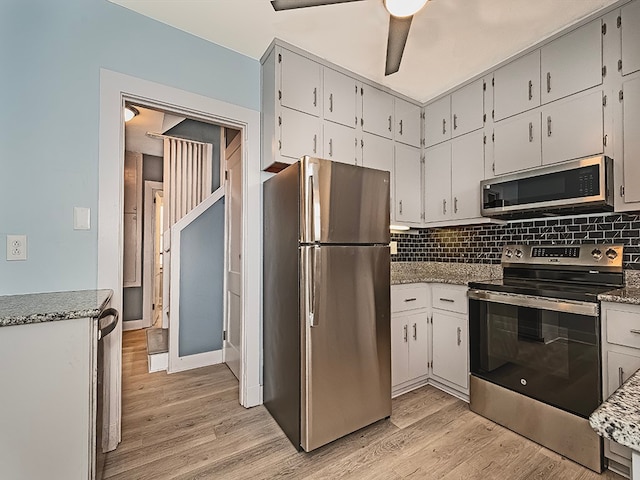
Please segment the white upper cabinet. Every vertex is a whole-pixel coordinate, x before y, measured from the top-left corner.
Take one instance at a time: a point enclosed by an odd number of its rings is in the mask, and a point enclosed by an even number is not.
[[[626,5],[622,8],[621,15],[622,45],[622,73],[625,75],[640,70],[640,2],[636,1]]]
[[[425,107],[425,145],[428,147],[447,140],[451,138],[451,96],[446,96],[437,101],[430,104]]]
[[[392,217],[394,210],[394,187],[395,182],[394,171],[394,144],[392,140],[372,134],[364,132],[362,135],[361,147],[362,147],[361,153],[362,165],[366,167],[382,170],[390,172],[390,211]]]
[[[494,72],[494,120],[498,121],[533,108],[540,105],[540,50],[535,51],[500,68]]]
[[[602,154],[604,149],[603,138],[603,102],[602,91],[598,90],[585,95],[576,95],[561,101],[550,104],[544,107],[542,111],[543,126],[542,145],[542,164],[548,164],[593,155]]]
[[[597,20],[589,23],[573,31],[542,47],[541,52],[541,83],[542,87],[541,98],[541,103],[544,104],[583,90],[602,84],[602,30],[601,21]]]
[[[456,91],[451,94],[451,105],[452,137],[459,136],[483,127],[484,123],[483,117],[484,111],[483,80],[478,80]]]
[[[387,138],[391,139],[393,135],[393,111],[394,97],[383,91],[367,85],[363,85],[362,106],[362,125],[363,131],[371,133]]]
[[[397,143],[395,145],[394,173],[395,177],[395,197],[394,218],[396,222],[403,223],[421,223],[422,217],[421,161],[420,150],[421,149]]]
[[[395,116],[395,133],[394,137],[397,142],[401,142],[416,147],[420,147],[421,133],[421,110],[419,106],[399,98],[395,98],[395,106],[394,110]]]
[[[424,189],[425,187],[425,222],[436,222],[450,219],[452,210],[451,205],[451,142],[447,142],[425,150]]]
[[[476,132],[454,139],[451,143],[451,178],[452,218],[459,219],[477,218],[481,216],[480,201],[480,182],[484,177],[484,157],[483,132]]]
[[[495,176],[527,169],[541,165],[542,161],[541,142],[541,114],[539,110],[518,115],[495,124],[493,136],[494,149],[493,172]]]
[[[324,122],[323,127],[323,158],[350,164],[356,164],[358,156],[358,143],[354,129],[349,127],[331,122]]]
[[[314,156],[322,156],[322,146],[320,136],[320,122],[319,118],[294,110],[286,108],[282,108],[278,123],[280,123],[279,134],[279,152],[281,156],[290,159],[290,164],[296,161],[301,157],[305,155]]]
[[[358,88],[358,82],[354,79],[336,71],[325,67],[323,70],[323,84],[324,90],[323,115],[325,120],[329,120],[352,128],[356,128],[356,107]]]
[[[630,203],[640,202],[640,76],[636,76],[635,79],[624,82],[623,87],[623,126],[623,181],[624,203]]]
[[[281,81],[279,94],[281,105],[290,108],[316,116],[319,116],[321,112],[320,103],[321,105],[321,66],[317,63],[309,59],[285,49],[280,49],[278,56],[278,60],[281,70]]]

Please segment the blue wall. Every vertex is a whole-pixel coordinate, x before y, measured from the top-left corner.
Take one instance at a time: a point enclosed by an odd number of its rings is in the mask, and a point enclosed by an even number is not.
[[[259,62],[103,0],[0,0],[0,294],[93,288],[97,285],[97,227],[98,171],[99,72],[101,67],[196,93],[259,111],[260,93]],[[28,234],[28,261],[7,263],[4,256],[6,234]],[[91,230],[73,231],[73,206],[91,207]]]
[[[183,356],[222,349],[224,284],[224,237],[225,219],[224,196],[182,231],[180,243],[180,297],[179,314],[180,318],[179,339],[179,355]]]

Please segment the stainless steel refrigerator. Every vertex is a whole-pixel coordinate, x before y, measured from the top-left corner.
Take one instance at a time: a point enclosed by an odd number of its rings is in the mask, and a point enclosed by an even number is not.
[[[391,415],[389,196],[389,173],[377,170],[308,157],[304,157],[264,183],[264,288],[263,293],[264,405],[297,448],[309,451]]]

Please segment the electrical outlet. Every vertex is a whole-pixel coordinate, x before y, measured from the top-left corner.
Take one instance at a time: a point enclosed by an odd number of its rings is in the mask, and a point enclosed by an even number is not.
[[[27,235],[7,235],[6,244],[6,257],[7,261],[22,260],[27,260]]]

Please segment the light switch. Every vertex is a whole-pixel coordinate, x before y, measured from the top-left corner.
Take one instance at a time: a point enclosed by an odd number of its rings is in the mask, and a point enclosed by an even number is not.
[[[398,253],[397,248],[397,241],[391,241],[390,244],[390,252],[393,256],[394,255]]]
[[[74,207],[74,230],[90,230],[90,208],[80,207]]]

